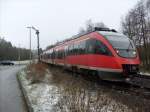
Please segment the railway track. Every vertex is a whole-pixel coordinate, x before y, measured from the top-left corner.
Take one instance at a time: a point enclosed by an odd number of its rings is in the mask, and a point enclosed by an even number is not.
[[[137,87],[148,89],[150,90],[150,76],[142,74],[135,74],[134,77],[133,77],[129,80],[125,82],[128,83],[134,86],[139,86]]]
[[[142,74],[135,74],[137,75],[133,75],[135,76],[131,78],[131,79],[124,82],[114,82],[106,81],[106,82],[104,81],[103,85],[108,86],[115,90],[124,94],[131,94],[135,95],[140,96],[146,99],[150,99],[150,76],[149,76]]]
[[[128,79],[130,80],[126,80],[122,82],[121,80],[121,82],[113,81],[107,81],[99,79],[96,77],[94,76],[96,75],[91,75],[90,73],[86,72],[82,73],[76,73],[74,74],[78,74],[82,75],[85,79],[92,81],[95,81],[101,84],[112,85],[116,86],[116,85],[124,87],[128,87],[126,88],[131,87],[145,89],[150,91],[150,76],[142,74],[135,74],[130,78]]]
[[[127,80],[123,82],[111,81],[99,80],[91,79],[91,77],[88,79],[87,77],[84,79],[88,80],[87,79],[89,80],[93,82],[94,81],[96,81],[99,86],[103,86],[114,90],[120,92],[118,93],[129,94],[133,95],[140,96],[146,99],[150,99],[150,76],[149,76],[142,74],[135,74],[137,75],[133,75],[135,76],[129,79],[131,80]]]

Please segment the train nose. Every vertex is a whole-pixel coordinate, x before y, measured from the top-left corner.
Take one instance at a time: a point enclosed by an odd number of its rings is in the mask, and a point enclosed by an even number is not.
[[[139,70],[139,65],[135,64],[122,64],[123,72],[128,75],[134,74],[138,72]]]

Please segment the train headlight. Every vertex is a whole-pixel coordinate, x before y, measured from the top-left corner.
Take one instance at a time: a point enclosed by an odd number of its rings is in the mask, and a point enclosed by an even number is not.
[[[116,49],[117,54],[119,54],[119,50]]]
[[[133,51],[133,54],[136,55],[136,51]]]

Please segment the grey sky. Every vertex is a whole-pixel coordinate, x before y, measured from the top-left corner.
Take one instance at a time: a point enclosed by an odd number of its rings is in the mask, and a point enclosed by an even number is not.
[[[64,38],[68,38],[77,33],[80,27],[85,26],[85,21],[91,18],[93,22],[104,22],[108,27],[113,28],[119,30],[121,17],[125,15],[137,2],[139,0],[0,0],[0,36],[5,37],[5,39],[12,42],[12,44],[18,46],[20,43],[22,48],[23,47],[29,48],[29,33],[27,28],[26,27],[30,25],[32,25],[36,27],[40,30],[40,43],[42,48],[44,48],[48,45],[55,43],[58,40],[63,40]],[[32,35],[32,45],[33,43],[32,49],[36,49],[36,42],[35,33],[33,30]]]

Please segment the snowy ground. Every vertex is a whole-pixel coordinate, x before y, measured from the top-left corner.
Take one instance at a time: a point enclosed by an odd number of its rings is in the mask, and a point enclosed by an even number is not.
[[[126,94],[121,94],[115,90],[101,86],[97,86],[95,83],[86,81],[81,79],[81,77],[75,77],[70,74],[67,74],[62,71],[60,71],[57,69],[52,70],[53,68],[50,70],[45,70],[47,71],[43,80],[41,81],[36,81],[38,82],[34,83],[33,84],[31,80],[27,78],[27,74],[31,71],[21,71],[19,76],[22,82],[22,84],[26,91],[34,111],[37,112],[89,112],[140,112],[149,109],[149,106],[150,102],[144,100],[138,96],[137,97],[132,95]]]
[[[27,92],[27,96],[28,96],[31,103],[31,107],[33,107],[33,110],[36,112],[54,112],[55,108],[55,106],[58,102],[60,98],[61,94],[58,87],[54,86],[55,85],[50,85],[46,83],[41,83],[33,84],[29,84],[31,83],[30,81],[26,79],[26,75],[24,71],[22,71],[20,76],[22,83],[24,87]]]
[[[150,73],[146,72],[140,72],[141,76],[143,73],[143,75],[147,75],[150,76]]]

